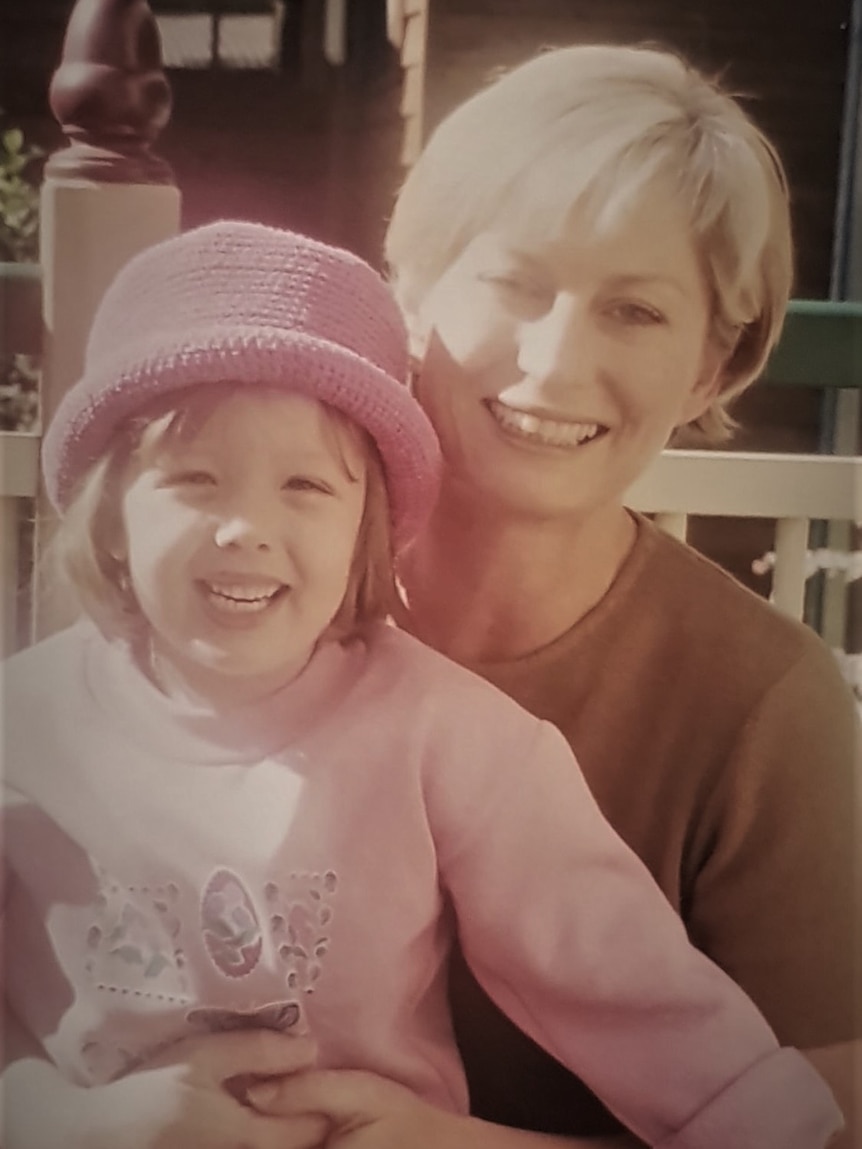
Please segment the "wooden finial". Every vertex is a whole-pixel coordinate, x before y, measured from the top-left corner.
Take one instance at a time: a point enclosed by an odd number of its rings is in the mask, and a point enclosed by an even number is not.
[[[50,106],[71,144],[53,155],[46,166],[46,175],[92,179],[100,182],[174,184],[171,168],[150,149],[170,117],[172,95],[162,66],[160,38],[155,18],[146,0],[77,0],[68,24],[60,66],[54,74],[49,91]]]

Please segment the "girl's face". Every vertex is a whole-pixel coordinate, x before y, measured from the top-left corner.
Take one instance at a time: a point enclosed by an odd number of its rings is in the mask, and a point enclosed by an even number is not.
[[[711,312],[707,287],[687,223],[669,197],[654,196],[599,232],[574,215],[564,235],[541,242],[513,231],[489,230],[476,236],[428,293],[416,318],[427,339],[417,392],[440,437],[446,463],[445,483],[508,513],[533,517],[591,514],[608,506],[617,510],[628,487],[665,445],[674,428],[700,415],[713,397],[721,360],[708,338]]]
[[[349,441],[317,402],[302,397],[259,391],[223,399],[191,438],[167,436],[135,461],[120,505],[131,585],[152,633],[153,662],[160,685],[170,691],[177,689],[215,702],[251,700],[271,692],[299,674],[344,598],[364,505],[365,463],[359,446]]]

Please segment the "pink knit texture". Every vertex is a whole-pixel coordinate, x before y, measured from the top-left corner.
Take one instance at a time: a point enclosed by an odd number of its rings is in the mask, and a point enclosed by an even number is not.
[[[44,438],[42,462],[48,495],[61,512],[87,469],[105,453],[118,426],[157,397],[206,383],[226,382],[282,388],[327,402],[365,428],[377,444],[384,465],[396,547],[401,547],[419,531],[436,498],[439,475],[439,448],[432,426],[406,387],[408,364],[407,339],[401,315],[383,279],[356,255],[300,235],[248,222],[223,221],[195,229],[151,247],[130,260],[109,288],[96,314],[86,350],[84,375],[62,400]]]

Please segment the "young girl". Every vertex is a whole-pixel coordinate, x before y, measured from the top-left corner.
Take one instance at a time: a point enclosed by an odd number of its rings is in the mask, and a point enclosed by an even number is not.
[[[464,1111],[468,1100],[446,1010],[445,964],[455,913],[466,957],[486,990],[519,1025],[586,1081],[648,1144],[703,1149],[817,1149],[841,1124],[830,1094],[799,1053],[783,1048],[741,990],[689,944],[679,920],[644,868],[603,820],[561,735],[487,684],[384,622],[393,597],[392,552],[404,550],[431,510],[437,488],[438,448],[431,426],[404,386],[407,346],[398,311],[379,276],[350,254],[260,225],[227,222],[201,228],[142,253],[121,273],[95,318],[83,377],[62,403],[44,440],[47,491],[63,516],[57,547],[88,619],[13,659],[7,671],[3,923],[6,940],[5,999],[18,1025],[71,1085],[104,1093],[189,1034],[252,1027],[313,1036],[320,1066],[370,1069],[446,1109]],[[6,1149],[46,1144],[64,1121],[60,1088],[33,1108],[9,1076]]]

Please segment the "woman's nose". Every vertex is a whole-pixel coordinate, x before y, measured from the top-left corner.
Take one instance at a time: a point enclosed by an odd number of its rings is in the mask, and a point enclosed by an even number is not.
[[[582,370],[589,353],[589,313],[584,301],[569,293],[561,293],[556,296],[552,305],[544,314],[522,325],[518,353],[518,368],[525,376],[537,382],[557,381],[568,382]]]

